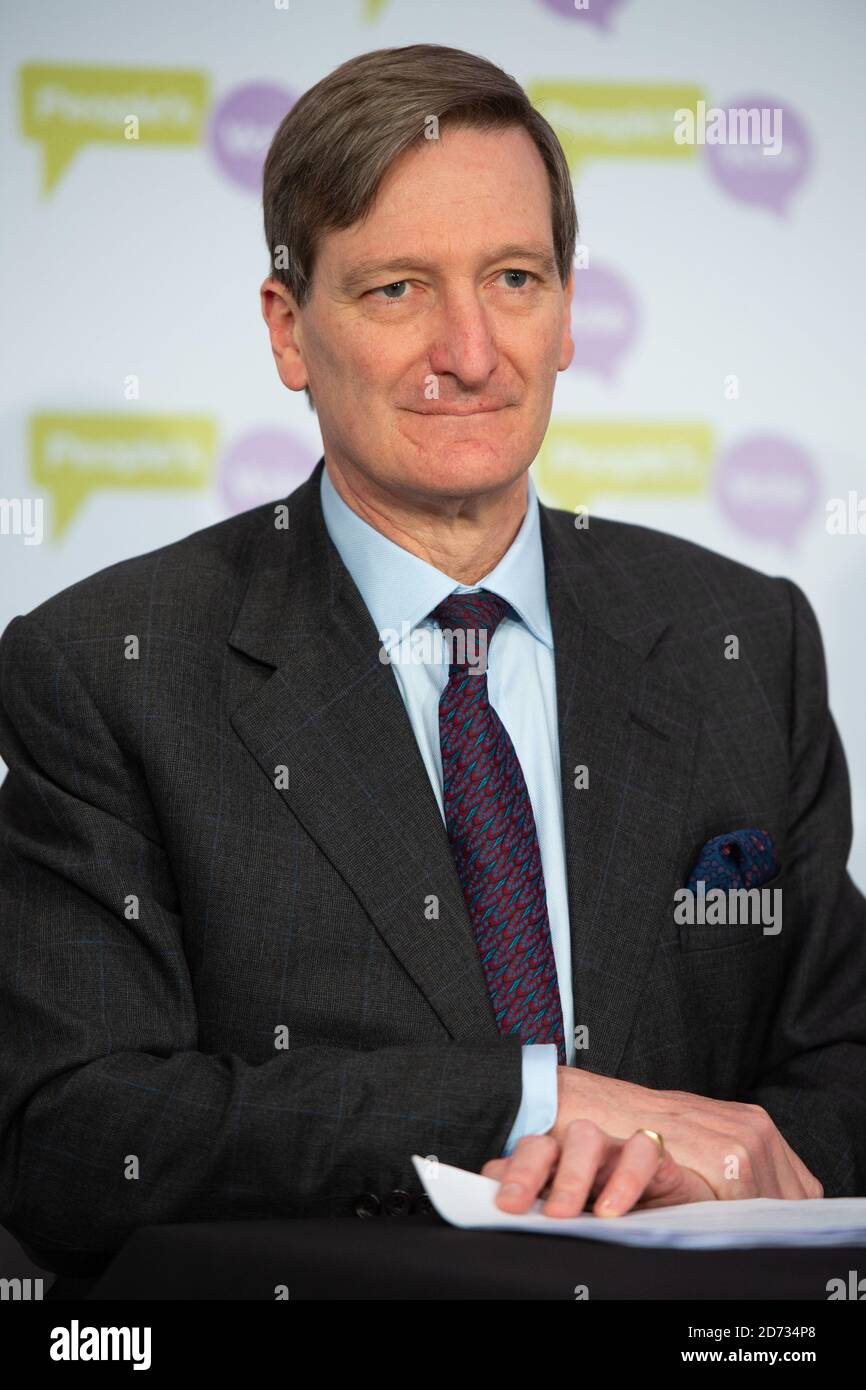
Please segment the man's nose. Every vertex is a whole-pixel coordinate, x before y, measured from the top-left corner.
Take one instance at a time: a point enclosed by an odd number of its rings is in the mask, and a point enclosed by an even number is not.
[[[473,290],[449,296],[442,304],[437,316],[429,353],[431,371],[437,375],[452,375],[465,387],[477,387],[485,384],[497,365],[498,353],[489,312]]]

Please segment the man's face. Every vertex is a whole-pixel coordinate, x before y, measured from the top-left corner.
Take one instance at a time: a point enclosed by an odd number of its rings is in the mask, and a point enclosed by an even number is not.
[[[404,154],[389,171],[367,218],[347,229],[324,234],[318,247],[309,299],[295,319],[287,353],[277,355],[282,380],[294,389],[310,384],[328,458],[391,490],[411,496],[469,496],[507,485],[525,473],[538,451],[549,420],[555,376],[571,361],[570,314],[571,277],[564,288],[555,267],[548,177],[532,138],[520,127],[494,131],[445,127],[440,137]]]

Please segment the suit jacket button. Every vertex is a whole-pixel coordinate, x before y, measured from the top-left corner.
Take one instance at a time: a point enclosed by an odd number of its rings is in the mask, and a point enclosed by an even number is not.
[[[409,1213],[411,1206],[411,1197],[407,1191],[396,1189],[386,1195],[384,1202],[384,1209],[387,1215],[403,1215]]]
[[[381,1202],[376,1194],[367,1192],[359,1194],[354,1201],[354,1209],[356,1216],[363,1218],[379,1216],[381,1212]]]
[[[414,1214],[430,1215],[435,1214],[435,1208],[426,1192],[423,1192],[416,1200],[414,1206]]]

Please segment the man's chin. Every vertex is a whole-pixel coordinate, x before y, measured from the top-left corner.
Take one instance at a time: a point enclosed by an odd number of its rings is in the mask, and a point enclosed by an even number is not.
[[[527,471],[532,459],[531,453],[525,456],[516,455],[513,446],[499,448],[483,447],[472,441],[463,442],[450,447],[428,452],[421,459],[416,456],[403,475],[404,481],[412,480],[419,490],[430,494],[451,495],[467,495],[486,492],[512,483]]]

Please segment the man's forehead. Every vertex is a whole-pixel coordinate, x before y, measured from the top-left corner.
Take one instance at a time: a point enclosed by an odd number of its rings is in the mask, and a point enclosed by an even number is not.
[[[395,255],[403,252],[408,237],[417,242],[463,236],[463,224],[484,215],[496,216],[500,229],[498,240],[522,241],[527,237],[537,241],[550,235],[550,187],[547,172],[538,150],[526,131],[518,127],[490,130],[459,126],[453,131],[445,129],[441,140],[424,141],[403,152],[386,171],[365,214],[355,222],[329,234],[343,257],[351,254],[360,259],[369,253],[381,254],[383,238],[394,243]],[[419,243],[415,248],[420,254],[425,250]],[[460,227],[455,225],[455,216],[461,217]]]

